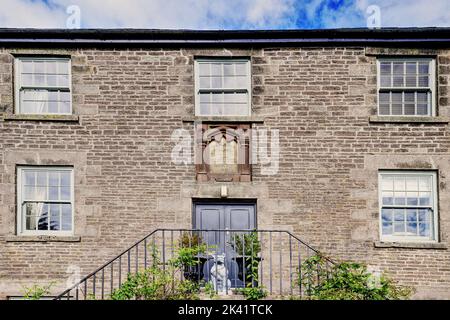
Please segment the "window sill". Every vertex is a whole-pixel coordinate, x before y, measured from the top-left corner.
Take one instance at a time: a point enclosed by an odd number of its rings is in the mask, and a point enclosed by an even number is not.
[[[202,122],[215,123],[219,122],[221,123],[225,122],[230,123],[264,123],[264,118],[262,117],[246,116],[194,116],[190,117],[183,117],[182,120],[184,122]]]
[[[369,123],[420,123],[445,124],[449,124],[450,118],[444,117],[431,117],[427,116],[423,117],[409,116],[369,116]]]
[[[82,237],[78,236],[64,236],[36,235],[15,235],[13,236],[7,236],[5,240],[7,241],[5,242],[80,242]]]
[[[387,242],[377,241],[375,242],[374,243],[374,247],[377,248],[401,248],[422,249],[432,249],[447,250],[447,245],[442,243],[430,242],[422,242],[424,243],[418,242]]]
[[[46,115],[24,114],[7,114],[9,115],[4,115],[3,119],[6,121],[12,121],[16,120],[21,121],[53,121],[74,122],[78,122],[79,120],[79,116],[77,115]]]

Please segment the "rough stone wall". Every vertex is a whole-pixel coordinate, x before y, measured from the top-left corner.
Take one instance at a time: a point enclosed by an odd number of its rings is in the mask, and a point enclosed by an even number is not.
[[[107,49],[34,49],[0,48],[0,112],[5,119],[0,122],[0,298],[21,294],[23,285],[56,281],[55,293],[65,286],[68,266],[79,266],[85,275],[157,227],[191,227],[192,198],[220,198],[220,185],[229,185],[229,198],[257,198],[258,228],[287,229],[335,259],[356,259],[391,274],[402,283],[417,287],[417,297],[450,298],[450,255],[448,251],[450,228],[450,205],[448,192],[450,165],[448,124],[440,122],[388,123],[369,121],[369,117],[376,115],[376,54],[431,54],[437,56],[438,115],[442,117],[450,116],[450,50],[390,49],[351,47],[306,47],[302,48],[225,49]],[[192,131],[192,122],[182,120],[194,116],[194,57],[198,56],[250,56],[252,63],[252,116],[264,118],[264,123],[253,124],[257,128],[279,129],[280,159],[278,174],[269,176],[261,174],[261,164],[253,165],[253,182],[229,183],[196,182],[194,165],[171,164],[172,132],[180,127]],[[378,169],[438,169],[439,183],[439,226],[440,246],[401,248],[379,244],[378,215]],[[73,164],[75,172],[75,235],[68,238],[24,238],[16,235],[16,166],[22,164]],[[72,57],[73,110],[77,118],[58,121],[49,118],[36,121],[8,118],[13,112],[13,53],[68,54]]]

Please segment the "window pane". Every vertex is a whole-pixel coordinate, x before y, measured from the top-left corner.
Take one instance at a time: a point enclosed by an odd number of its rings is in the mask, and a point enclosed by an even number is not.
[[[205,115],[211,115],[210,109],[210,104],[201,103],[200,106],[200,114]]]
[[[393,185],[394,179],[392,176],[382,176],[382,190],[388,190],[386,191],[393,190],[394,188],[394,183]]]
[[[393,224],[389,222],[383,222],[382,225],[382,234],[385,235],[391,235],[393,232],[393,227],[392,229]]]
[[[420,115],[427,115],[429,114],[428,110],[428,106],[425,104],[418,104],[417,109],[417,114]]]
[[[34,64],[34,73],[43,74],[45,73],[45,62],[43,61],[35,61]]]
[[[380,79],[380,86],[383,87],[391,87],[391,76],[386,76],[382,75]]]
[[[424,206],[426,206],[431,204],[431,200],[430,198],[431,194],[428,192],[420,192],[419,195],[419,205]]]
[[[52,186],[59,186],[59,172],[49,172],[49,185]]]
[[[37,186],[47,186],[47,172],[43,171],[37,171]]]
[[[210,74],[210,64],[204,63],[199,63],[199,75],[202,76],[209,76]]]
[[[219,77],[223,75],[222,70],[222,64],[217,63],[213,63],[212,65],[211,63],[211,76],[219,76]]]
[[[415,105],[413,104],[407,103],[406,105],[405,103],[404,110],[404,114],[407,115],[414,115],[415,113]]]
[[[231,76],[235,74],[234,69],[234,64],[229,63],[225,63],[224,66],[224,75],[227,76]]]
[[[52,204],[48,207],[50,207],[50,230],[60,230],[60,205],[58,204]]]
[[[429,62],[420,62],[419,65],[419,74],[425,74],[425,75],[429,74]]]
[[[48,219],[49,213],[48,206],[49,205],[40,203],[36,205],[39,207],[38,210],[41,213],[37,215],[38,230],[48,230],[49,226]]]
[[[24,172],[25,184],[28,185],[35,185],[35,172],[33,171],[26,171]]]
[[[61,74],[69,74],[69,63],[66,61],[59,61],[57,62],[58,66],[58,73]]]
[[[71,173],[68,171],[64,171],[60,173],[61,177],[61,186],[70,186],[71,184]]]
[[[411,222],[407,223],[407,232],[412,234],[413,235],[417,235],[417,223],[415,222]]]
[[[404,216],[404,209],[394,209],[394,221],[398,222],[400,221],[404,221],[405,217]]]
[[[25,186],[24,189],[24,200],[33,200],[35,197],[35,188],[32,186]]]
[[[392,222],[392,209],[384,209],[383,207],[382,212],[382,221],[385,222]]]
[[[380,115],[390,115],[390,111],[389,106],[388,104],[381,104],[379,108],[379,111]]]
[[[394,181],[394,190],[397,191],[401,191],[406,190],[406,185],[405,183],[406,181],[404,177],[395,176]]]
[[[399,75],[403,76],[404,70],[404,63],[402,62],[394,62],[393,65],[393,74],[395,75]]]
[[[402,76],[394,76],[393,79],[393,85],[391,86],[396,87],[403,87],[404,85],[404,77]]]
[[[404,222],[397,222],[395,223],[394,224],[394,232],[402,233],[405,232],[405,226]]]
[[[31,61],[23,61],[22,64],[22,73],[33,73],[34,69],[33,62]]]
[[[71,196],[71,188],[69,187],[61,187],[61,200],[70,200]]]
[[[430,228],[430,224],[428,223],[419,223],[419,235],[421,236],[430,237],[431,235]]]
[[[390,62],[381,62],[380,65],[380,74],[385,75],[390,75],[392,70]]]
[[[247,63],[237,63],[236,66],[236,75],[247,76]]]
[[[49,200],[59,200],[59,188],[57,187],[49,187]]]
[[[431,191],[431,178],[429,177],[423,176],[419,178],[419,190],[422,191]]]
[[[416,74],[417,62],[407,62],[406,65],[406,74],[411,74],[415,75]]]
[[[63,204],[61,205],[62,211],[62,218],[61,229],[65,231],[72,230],[72,212],[71,205],[69,204]]]
[[[407,209],[406,212],[406,218],[407,222],[416,222],[417,220],[417,209]]]
[[[429,77],[427,76],[420,76],[418,79],[418,86],[421,87],[429,87]]]
[[[418,212],[418,218],[420,222],[426,222],[430,220],[430,210],[428,209],[419,209]]]
[[[392,98],[392,114],[397,115],[401,115],[402,113],[402,93],[393,93],[391,94]]]
[[[70,103],[68,102],[60,102],[59,105],[59,113],[68,113],[72,112],[70,110]]]
[[[382,201],[383,205],[393,205],[393,192],[382,192]]]
[[[406,180],[406,190],[409,191],[418,191],[418,179],[415,177],[406,177],[405,182]]]
[[[417,205],[418,205],[418,193],[416,192],[408,192],[407,195],[407,205],[412,205],[410,206]]]
[[[36,216],[26,216],[26,222],[25,229],[28,230],[36,230]]]

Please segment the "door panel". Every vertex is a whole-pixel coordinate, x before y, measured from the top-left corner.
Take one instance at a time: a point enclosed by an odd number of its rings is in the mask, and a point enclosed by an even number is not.
[[[196,205],[195,229],[211,230],[218,229],[225,229],[224,207],[221,205]],[[220,243],[224,241],[224,235],[217,232],[202,232],[202,237],[205,242],[210,246],[219,246]]]
[[[235,229],[248,229],[250,230],[255,228],[255,219],[254,206],[250,205],[244,206],[237,205],[235,206],[227,206],[225,209],[225,224],[226,228],[231,230]]]

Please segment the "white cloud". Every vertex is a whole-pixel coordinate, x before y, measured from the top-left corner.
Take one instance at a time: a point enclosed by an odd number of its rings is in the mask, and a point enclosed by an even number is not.
[[[381,10],[381,23],[383,27],[398,26],[450,26],[450,0],[287,0],[94,0],[0,0],[0,27],[65,28],[67,16],[65,11],[68,6],[74,4],[81,8],[81,27],[86,28],[129,28],[210,29],[261,29],[366,27],[366,8],[370,5],[378,5]]]
[[[65,10],[67,6],[74,4],[80,6],[82,27],[89,28],[186,28],[201,29],[224,28],[295,28],[295,22],[292,18],[294,0],[140,0],[45,0],[0,0],[1,7],[6,9],[0,12],[0,27],[64,27],[66,17]],[[31,12],[32,17],[28,18]]]

